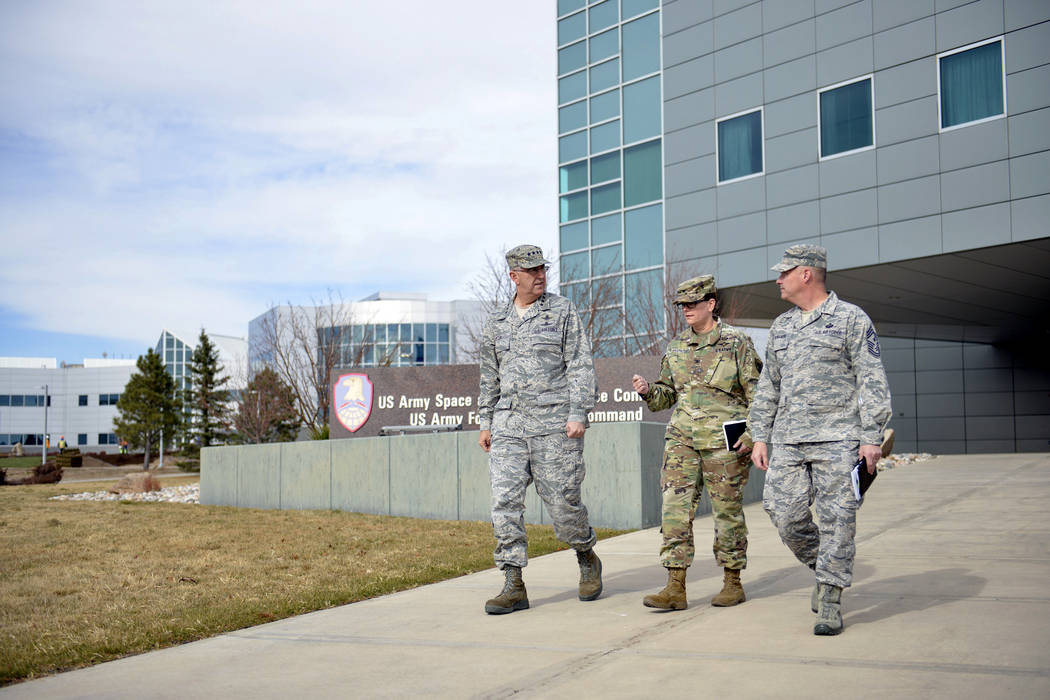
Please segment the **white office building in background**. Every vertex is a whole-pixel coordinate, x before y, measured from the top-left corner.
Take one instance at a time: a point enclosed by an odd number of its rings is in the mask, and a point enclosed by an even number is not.
[[[55,448],[60,437],[64,437],[69,446],[78,447],[85,452],[105,451],[114,452],[118,450],[113,424],[116,413],[116,403],[135,369],[135,359],[87,358],[82,364],[59,365],[56,358],[30,358],[0,357],[0,452],[9,452],[17,442],[36,452],[45,439],[45,413],[51,448]]]

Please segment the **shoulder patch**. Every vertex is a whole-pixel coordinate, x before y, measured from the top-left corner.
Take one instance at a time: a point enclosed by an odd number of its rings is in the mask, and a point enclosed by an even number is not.
[[[866,341],[868,352],[874,357],[879,358],[881,352],[878,337],[873,327],[874,326],[869,326],[866,335]]]

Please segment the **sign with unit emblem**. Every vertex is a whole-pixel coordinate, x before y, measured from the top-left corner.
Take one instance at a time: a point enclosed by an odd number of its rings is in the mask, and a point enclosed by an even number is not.
[[[357,432],[367,421],[372,411],[373,385],[367,374],[344,374],[338,377],[333,387],[333,399],[335,410],[335,415],[340,424],[352,433]]]

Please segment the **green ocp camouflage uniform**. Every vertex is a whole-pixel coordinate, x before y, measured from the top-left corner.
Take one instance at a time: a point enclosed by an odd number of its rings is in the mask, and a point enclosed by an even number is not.
[[[481,430],[491,430],[490,472],[493,529],[497,543],[493,558],[499,568],[526,566],[527,537],[524,525],[525,491],[533,480],[552,520],[556,536],[579,552],[593,548],[596,538],[580,495],[584,475],[583,438],[568,438],[565,423],[572,421],[587,424],[587,415],[595,403],[596,383],[590,348],[576,309],[568,299],[546,292],[528,308],[523,317],[513,308],[513,301],[490,317],[485,325],[481,350],[479,412]]]
[[[644,398],[650,410],[657,411],[675,407],[665,433],[665,447],[661,478],[663,496],[661,564],[669,568],[685,568],[691,565],[694,556],[693,521],[704,486],[711,500],[715,530],[713,552],[720,566],[732,569],[746,568],[747,529],[742,506],[742,492],[749,475],[749,458],[726,449],[722,422],[746,419],[748,407],[761,370],[761,364],[749,335],[718,320],[713,331],[700,335],[690,328],[669,343],[663,359],[659,379],[651,385]]]
[[[750,410],[749,425],[754,441],[769,444],[770,460],[763,495],[764,507],[784,542],[800,561],[815,570],[817,582],[845,588],[851,585],[857,503],[853,494],[850,475],[860,444],[879,445],[891,414],[890,395],[877,335],[868,316],[857,306],[842,301],[832,292],[806,321],[797,307],[779,316],[770,327],[765,366]],[[816,524],[809,507],[814,503]]]

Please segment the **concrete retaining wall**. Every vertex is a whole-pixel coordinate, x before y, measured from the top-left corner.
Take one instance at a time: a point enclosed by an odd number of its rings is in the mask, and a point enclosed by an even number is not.
[[[201,450],[201,504],[270,509],[326,509],[436,519],[489,521],[491,513],[487,455],[477,446],[477,431],[258,445],[213,447]],[[663,446],[664,424],[640,422],[596,424],[588,430],[585,445],[587,473],[582,494],[593,526],[626,529],[651,527],[660,524],[661,497],[659,475]],[[526,522],[543,524],[550,522],[533,487],[529,489],[526,501]],[[765,474],[754,469],[745,492],[745,503],[760,499]],[[705,492],[699,513],[711,512]]]

